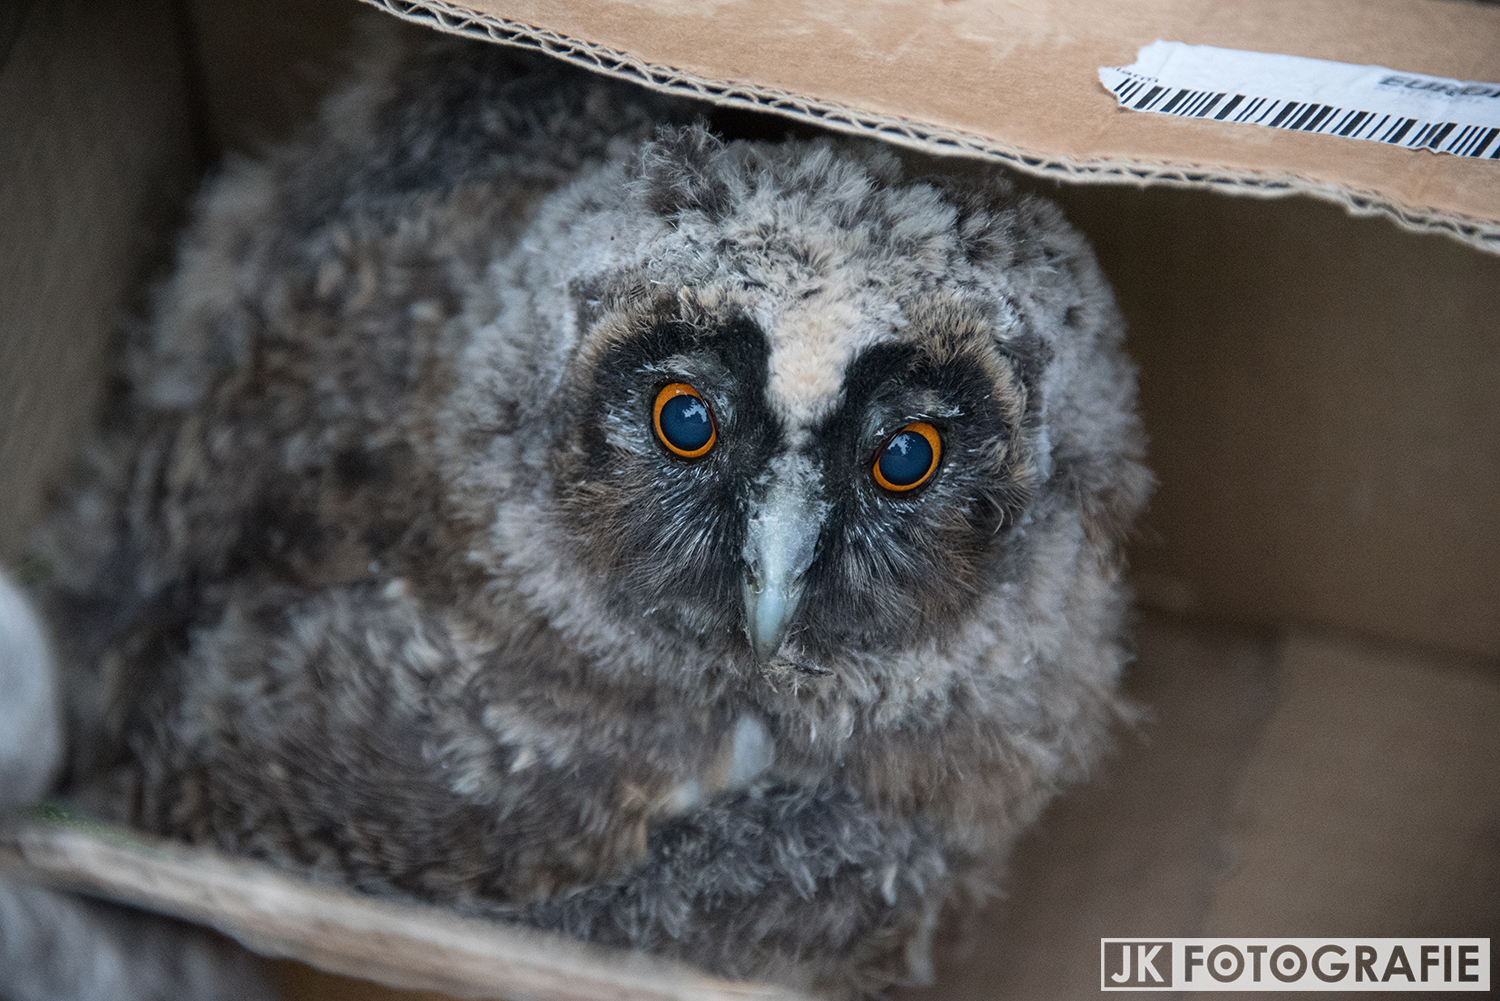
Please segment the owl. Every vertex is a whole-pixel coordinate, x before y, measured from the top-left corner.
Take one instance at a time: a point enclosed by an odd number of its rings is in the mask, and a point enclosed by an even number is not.
[[[200,195],[173,273],[123,355],[120,385],[81,475],[36,547],[51,576],[38,591],[62,664],[69,738],[67,793],[97,815],[360,890],[677,957],[720,973],[848,994],[928,977],[928,942],[942,908],[983,896],[1013,840],[1059,788],[1088,769],[1120,709],[1115,684],[1125,658],[1121,541],[1150,484],[1120,318],[1090,249],[1054,207],[985,172],[917,177],[881,144],[843,139],[728,140],[705,125],[711,110],[498,46],[438,38],[381,47],[298,140],[225,168]]]

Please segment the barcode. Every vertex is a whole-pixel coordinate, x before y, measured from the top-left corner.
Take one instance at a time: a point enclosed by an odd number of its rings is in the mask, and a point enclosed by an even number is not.
[[[1254,52],[1158,40],[1138,50],[1136,62],[1129,66],[1099,68],[1099,80],[1126,109],[1211,121],[1247,124],[1385,143],[1395,146],[1478,159],[1500,160],[1500,84],[1464,81],[1371,65],[1360,65],[1273,53]]]
[[[1377,141],[1412,149],[1425,149],[1462,156],[1500,160],[1500,127],[1439,121],[1310,102],[1165,86],[1150,78],[1140,77],[1119,69],[1120,80],[1110,88],[1122,104],[1132,109],[1226,122],[1255,124],[1291,130]]]

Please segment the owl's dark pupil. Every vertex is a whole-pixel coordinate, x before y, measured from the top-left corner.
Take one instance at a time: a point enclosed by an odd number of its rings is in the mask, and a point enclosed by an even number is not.
[[[914,484],[925,476],[932,464],[933,456],[932,447],[924,436],[908,431],[896,435],[887,445],[879,460],[880,474],[891,484],[898,486]]]
[[[659,419],[662,434],[671,445],[685,452],[694,452],[704,447],[710,440],[713,434],[713,423],[706,406],[702,400],[696,397],[684,394],[672,398],[662,405]]]

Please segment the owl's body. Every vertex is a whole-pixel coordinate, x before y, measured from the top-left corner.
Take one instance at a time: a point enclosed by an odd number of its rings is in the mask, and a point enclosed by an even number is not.
[[[857,990],[922,973],[924,941],[942,904],[990,880],[1015,834],[1098,753],[1122,662],[1118,542],[1148,486],[1118,317],[1091,255],[1052,207],[990,183],[904,179],[897,158],[868,144],[722,142],[690,122],[698,109],[492,46],[440,42],[376,61],[324,110],[317,133],[256,163],[234,166],[205,193],[147,337],[127,354],[127,385],[86,482],[52,524],[47,606],[70,679],[74,782],[97,806],[152,831],[222,847],[352,886],[674,954],[730,974]],[[899,465],[916,433],[932,434],[926,474]]]

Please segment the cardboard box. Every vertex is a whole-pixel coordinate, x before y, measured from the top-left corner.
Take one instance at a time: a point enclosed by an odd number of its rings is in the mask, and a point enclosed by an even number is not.
[[[1157,38],[1384,66],[1467,80],[1500,81],[1500,7],[1440,0],[1374,6],[1337,0],[1157,1],[1134,4],[886,0],[880,3],[468,0],[464,4],[379,0],[378,6],[433,27],[537,47],[612,74],[845,131],[878,135],[921,154],[995,159],[1021,172],[1019,182],[1055,198],[1093,241],[1130,325],[1158,489],[1131,555],[1145,616],[1127,689],[1154,712],[1089,785],[1060,800],[1015,853],[1008,899],[948,935],[937,985],[908,998],[1070,998],[1096,991],[1101,935],[1497,935],[1500,920],[1500,255],[1500,164],[1354,140],[1124,111],[1095,77]],[[286,133],[336,75],[336,51],[361,14],[352,0],[32,1],[0,9],[0,560],[12,558],[72,447],[104,399],[104,345],[163,254],[195,179],[216,154]],[[9,865],[49,879],[212,923],[261,950],[400,987],[509,998],[779,996],[645,959],[623,959],[541,936],[453,926],[445,916],[334,895],[213,855],[122,843],[77,827],[35,825],[10,844]],[[354,987],[288,964],[288,997],[332,996]]]

